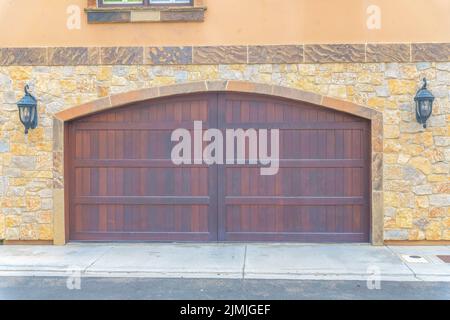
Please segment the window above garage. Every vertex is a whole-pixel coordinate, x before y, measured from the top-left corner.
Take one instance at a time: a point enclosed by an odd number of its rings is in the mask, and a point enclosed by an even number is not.
[[[154,22],[203,22],[206,9],[202,4],[203,0],[88,0],[88,8],[85,10],[88,18],[88,23],[94,24],[105,23],[131,23]]]
[[[188,5],[193,5],[193,0],[99,0],[99,7],[112,6],[141,6],[145,7],[154,6],[159,6]]]

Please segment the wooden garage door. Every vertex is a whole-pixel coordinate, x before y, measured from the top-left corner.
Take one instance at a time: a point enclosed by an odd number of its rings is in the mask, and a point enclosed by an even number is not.
[[[253,95],[239,94],[211,93],[144,102],[90,116],[71,122],[68,127],[69,137],[68,169],[69,239],[79,241],[285,241],[310,242],[369,242],[369,123],[362,119],[313,105]],[[280,129],[280,170],[276,176],[261,176],[258,165],[191,165],[175,166],[170,159],[172,147],[171,134],[174,129],[186,128],[192,131],[194,120],[202,120],[204,128],[231,129],[235,128]]]

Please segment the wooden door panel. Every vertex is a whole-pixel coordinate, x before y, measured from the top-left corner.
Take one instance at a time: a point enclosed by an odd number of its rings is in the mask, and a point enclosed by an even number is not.
[[[77,120],[70,124],[70,172],[71,182],[69,223],[71,240],[90,241],[117,240],[134,241],[206,241],[217,240],[217,188],[217,169],[206,165],[186,166],[178,166],[172,163],[171,152],[173,145],[171,138],[172,131],[179,128],[193,129],[194,120],[203,120],[205,129],[217,122],[217,95],[196,95],[183,98],[174,98],[151,102],[144,102]]]
[[[259,165],[228,165],[219,167],[219,239],[225,241],[287,241],[310,242],[369,242],[369,192],[368,181],[369,169],[368,164],[369,124],[362,119],[313,105],[242,94],[222,94],[219,99],[219,127],[223,130],[231,128],[256,129],[280,129],[280,168],[278,174],[273,176],[261,176]]]

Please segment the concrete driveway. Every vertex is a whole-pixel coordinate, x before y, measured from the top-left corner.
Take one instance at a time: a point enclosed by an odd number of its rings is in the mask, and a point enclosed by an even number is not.
[[[250,279],[366,280],[371,276],[376,276],[385,281],[450,281],[450,265],[438,258],[439,255],[450,255],[450,246],[428,247],[376,247],[368,245],[341,245],[259,244],[71,244],[64,246],[0,246],[0,276],[66,276],[78,271],[83,277],[123,277],[171,278]]]

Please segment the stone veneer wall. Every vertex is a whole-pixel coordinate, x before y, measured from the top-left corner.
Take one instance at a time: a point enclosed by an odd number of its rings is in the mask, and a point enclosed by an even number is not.
[[[384,218],[385,240],[450,240],[450,62],[407,62],[403,63],[363,63],[216,65],[218,64],[158,66],[133,65],[125,66],[0,66],[0,239],[11,240],[53,240],[53,187],[60,182],[53,180],[53,115],[62,110],[112,94],[157,86],[203,80],[241,80],[286,86],[354,102],[381,111],[384,116]],[[18,117],[16,103],[23,95],[23,85],[30,82],[39,101],[39,127],[26,137]],[[415,120],[413,98],[424,76],[429,80],[429,87],[437,98],[428,129],[423,129]]]

